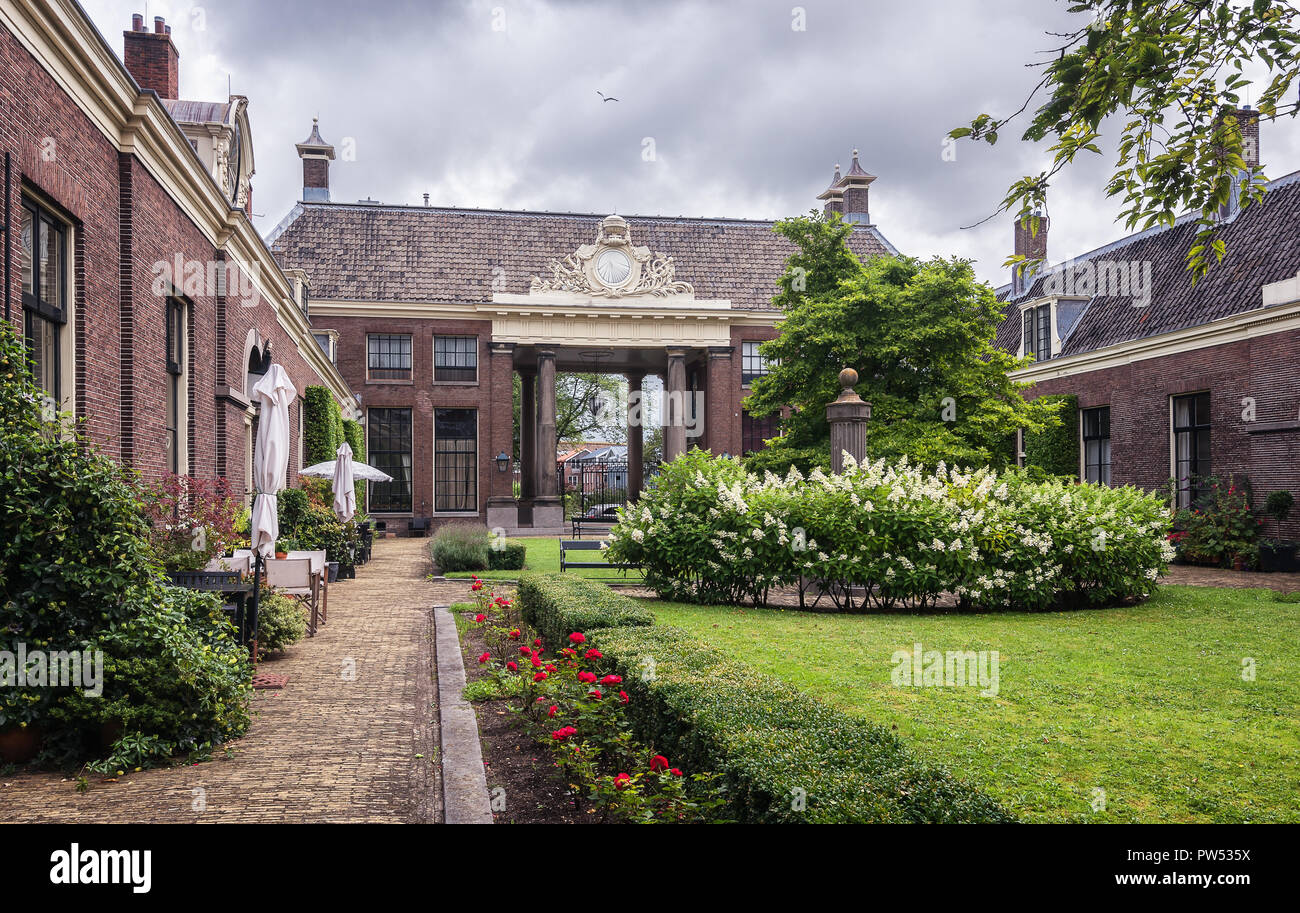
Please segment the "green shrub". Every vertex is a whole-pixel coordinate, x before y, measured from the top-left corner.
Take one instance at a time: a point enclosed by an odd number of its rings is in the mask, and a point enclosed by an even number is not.
[[[328,388],[321,386],[308,386],[304,392],[304,443],[304,466],[335,459],[337,448],[344,441],[341,410]]]
[[[306,634],[307,622],[304,610],[300,602],[293,598],[265,589],[261,592],[258,610],[258,648],[260,656],[281,651],[286,647],[299,641]]]
[[[276,548],[313,551],[325,549],[329,561],[348,563],[352,552],[354,534],[351,528],[338,519],[326,500],[330,495],[328,486],[319,480],[304,478],[300,489],[287,489],[279,493],[277,498],[280,533]]]
[[[1249,567],[1255,564],[1259,555],[1258,540],[1263,520],[1255,515],[1251,505],[1251,493],[1248,483],[1210,477],[1199,482],[1201,493],[1194,506],[1177,511],[1173,525],[1180,531],[1174,535],[1180,556],[1191,563],[1230,567],[1239,560]]]
[[[939,468],[932,474],[905,462],[892,467],[878,462],[850,468],[841,475],[753,476],[737,462],[693,450],[666,465],[634,507],[624,509],[611,533],[609,559],[642,567],[647,583],[664,598],[705,603],[766,602],[770,588],[791,584],[802,575],[817,580],[841,609],[931,607],[942,593],[954,593],[968,607],[1040,610],[1107,603],[1149,595],[1174,552],[1165,539],[1169,519],[1163,500],[1134,488],[1070,484],[1058,478],[1035,483],[1025,474]]]
[[[507,542],[492,542],[488,552],[488,569],[493,570],[519,570],[524,568],[526,553],[526,548],[523,544]]]
[[[648,626],[654,624],[654,615],[630,598],[615,592],[600,582],[573,575],[527,573],[521,576],[518,585],[518,602],[523,618],[541,633],[545,643],[554,647],[564,644],[568,635],[575,631],[587,633],[603,628],[629,626]]]
[[[788,685],[703,646],[684,630],[668,627],[619,627],[597,631],[592,639],[632,696],[628,706],[634,734],[688,769],[720,773],[732,818],[750,823],[837,822],[1005,822],[1013,819],[996,802],[939,768],[916,761],[891,730],[840,713]]]
[[[1026,467],[1036,468],[1047,474],[1077,479],[1079,470],[1078,401],[1074,394],[1042,396],[1040,400],[1059,404],[1061,422],[1040,432],[1026,432],[1024,442]]]
[[[447,524],[438,529],[429,543],[430,555],[440,573],[486,570],[489,566],[489,532],[484,524],[465,522]]]

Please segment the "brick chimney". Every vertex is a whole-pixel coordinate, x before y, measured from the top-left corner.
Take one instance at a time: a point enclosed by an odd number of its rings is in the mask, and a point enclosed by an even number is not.
[[[825,201],[824,208],[824,214],[829,217],[832,212],[843,214],[844,210],[843,195],[843,189],[839,186],[842,180],[839,163],[835,163],[832,181],[827,189],[818,195],[817,199]]]
[[[171,30],[162,16],[154,17],[154,31],[146,31],[142,14],[133,14],[132,19],[132,28],[124,33],[124,64],[141,88],[154,91],[162,98],[175,99],[179,98],[179,53],[171,38]]]
[[[335,158],[335,148],[324,141],[319,132],[317,119],[313,118],[312,132],[306,140],[295,145],[303,164],[303,193],[302,200],[308,202],[326,202],[330,201],[329,180],[329,162]]]
[[[845,221],[870,224],[868,187],[877,178],[863,170],[858,161],[859,150],[853,149],[851,166],[839,183],[843,193],[843,211]]]
[[[1043,261],[1031,269],[1021,270],[1022,263],[1012,267],[1012,286],[1016,294],[1023,292],[1028,280],[1032,281],[1033,273],[1042,269],[1046,262],[1049,218],[1036,212],[1033,216],[1015,222],[1014,239],[1014,254],[1029,260]],[[1034,232],[1033,218],[1038,218],[1037,232]]]
[[[1239,196],[1242,184],[1249,178],[1250,173],[1257,171],[1260,167],[1259,113],[1248,106],[1224,110],[1216,119],[1214,127],[1216,132],[1220,127],[1224,118],[1231,116],[1235,119],[1236,125],[1242,136],[1242,158],[1246,166],[1244,171],[1234,175],[1229,201],[1220,208],[1220,217],[1226,219],[1235,215],[1240,209]]]

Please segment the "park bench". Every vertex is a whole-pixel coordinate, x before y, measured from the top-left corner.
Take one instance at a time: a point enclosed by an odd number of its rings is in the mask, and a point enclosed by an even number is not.
[[[569,556],[570,552],[582,552],[586,553],[595,552],[598,556],[603,557],[602,540],[570,540],[560,539],[560,569],[562,573],[570,568],[625,570],[636,570],[639,566],[606,561],[578,560],[571,560]]]
[[[571,521],[573,539],[581,539],[584,531],[597,533],[602,538],[607,538],[615,522],[611,520],[600,518],[574,517]]]

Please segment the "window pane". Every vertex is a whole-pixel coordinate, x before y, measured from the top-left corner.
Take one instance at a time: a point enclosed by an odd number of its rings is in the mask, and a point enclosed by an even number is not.
[[[178,436],[177,431],[179,379],[176,375],[169,375],[167,383],[166,419],[167,423],[165,447],[166,451],[166,464],[169,470],[174,473],[179,472],[178,465]]]
[[[371,408],[368,413],[368,460],[370,464],[391,476],[394,481],[382,483],[371,483],[370,498],[370,509],[375,512],[406,512],[412,510],[411,477],[411,409]]]
[[[453,511],[477,511],[477,411],[472,409],[435,409],[434,512]]]
[[[434,379],[438,381],[465,381],[474,382],[477,378],[477,337],[464,337],[436,336],[435,341],[435,366]]]
[[[1051,357],[1051,320],[1050,305],[1042,305],[1037,310],[1037,333],[1038,337],[1036,353],[1038,361],[1045,360]]]
[[[51,396],[57,404],[60,400],[58,361],[58,344],[59,324],[45,319],[30,310],[24,314],[25,332],[29,358],[36,383]]]
[[[1192,398],[1186,397],[1180,397],[1175,399],[1174,404],[1174,421],[1175,427],[1189,427],[1194,424],[1192,410],[1193,402]]]
[[[40,296],[42,303],[60,312],[63,310],[63,299],[62,282],[63,278],[62,247],[62,232],[60,228],[42,217],[39,242],[40,260]]]
[[[749,385],[754,380],[768,373],[770,363],[759,351],[760,341],[747,341],[742,343],[742,385]]]
[[[35,295],[35,277],[33,255],[35,245],[33,236],[34,228],[34,217],[32,212],[24,206],[21,210],[21,239],[19,255],[22,291],[24,295]]]
[[[409,379],[411,375],[411,335],[369,335],[368,340],[368,363],[370,376],[374,379]]]
[[[1024,312],[1023,319],[1023,350],[1022,354],[1026,356],[1032,356],[1034,352],[1034,314],[1032,310]]]

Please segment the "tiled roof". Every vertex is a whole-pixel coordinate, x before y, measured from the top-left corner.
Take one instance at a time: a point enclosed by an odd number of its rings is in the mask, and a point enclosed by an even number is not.
[[[167,99],[160,99],[174,120],[180,123],[202,124],[209,123],[226,123],[232,106],[228,103]]]
[[[1083,256],[1045,269],[1023,294],[1012,297],[1010,285],[997,289],[999,299],[1007,302],[997,338],[998,347],[1018,353],[1023,342],[1018,304],[1050,293],[1047,283],[1055,274],[1057,288],[1061,287],[1061,268],[1072,268],[1075,278],[1088,263],[1096,274],[1104,263],[1109,266],[1150,263],[1150,301],[1144,306],[1136,306],[1131,295],[1095,295],[1083,304],[1082,311],[1062,340],[1062,357],[1196,326],[1262,306],[1261,286],[1295,276],[1300,270],[1300,171],[1270,183],[1262,202],[1251,206],[1223,225],[1220,235],[1227,245],[1227,256],[1194,285],[1184,259],[1198,230],[1194,218],[1184,216],[1170,228],[1153,229],[1119,240]]]
[[[494,291],[527,294],[533,276],[549,277],[548,263],[596,240],[600,215],[305,202],[298,204],[267,240],[283,267],[307,270],[313,299],[456,302],[490,301]],[[729,299],[735,308],[766,308],[777,291],[776,281],[794,247],[772,231],[772,221],[645,216],[627,216],[632,242],[674,259],[677,278],[692,283],[698,299]],[[849,245],[862,258],[896,252],[872,226],[855,226]]]

